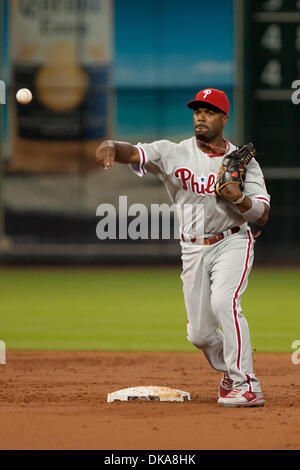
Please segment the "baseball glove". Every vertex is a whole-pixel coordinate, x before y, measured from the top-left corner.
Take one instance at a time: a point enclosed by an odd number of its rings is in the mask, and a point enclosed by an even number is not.
[[[255,154],[255,149],[252,143],[250,143],[242,146],[236,150],[225,156],[222,161],[217,177],[215,187],[217,195],[221,195],[221,191],[223,187],[227,185],[232,183],[239,184],[242,190],[244,186],[244,182],[246,170],[248,164]]]

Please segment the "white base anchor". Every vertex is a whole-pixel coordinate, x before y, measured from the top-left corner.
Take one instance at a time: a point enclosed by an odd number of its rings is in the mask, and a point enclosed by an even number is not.
[[[135,387],[119,390],[108,394],[107,398],[107,402],[120,401],[142,400],[151,401],[157,401],[182,402],[191,400],[190,393],[180,390],[170,388],[166,387],[154,386],[138,386],[140,387]]]

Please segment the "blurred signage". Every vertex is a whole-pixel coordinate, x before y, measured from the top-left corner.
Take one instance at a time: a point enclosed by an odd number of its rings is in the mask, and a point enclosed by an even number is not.
[[[11,112],[10,108],[9,89],[10,78],[9,55],[9,48],[8,31],[9,27],[8,6],[9,0],[2,0],[0,3],[0,39],[1,43],[0,60],[1,79],[0,82],[0,104],[7,105],[0,108],[0,116],[1,154],[1,159],[5,162],[10,158],[11,150],[10,142],[11,140],[10,136],[11,130],[9,125]]]
[[[244,1],[244,49],[243,53],[244,67],[244,111],[246,118],[245,133],[248,139],[254,139],[258,150],[263,152],[263,166],[293,166],[300,165],[300,160],[298,156],[300,141],[299,127],[300,123],[300,109],[294,106],[292,99],[293,94],[292,85],[300,76],[300,1],[292,0],[263,0],[250,2]]]
[[[72,171],[84,167],[94,150],[93,142],[106,138],[109,134],[110,117],[108,104],[112,53],[112,0],[37,1],[15,0],[10,3],[11,30],[11,59],[14,90],[26,87],[33,92],[33,101],[29,106],[15,105],[15,146],[14,157],[10,166],[11,170],[46,171]]]
[[[6,86],[4,81],[0,80],[0,104],[5,104],[6,102]]]

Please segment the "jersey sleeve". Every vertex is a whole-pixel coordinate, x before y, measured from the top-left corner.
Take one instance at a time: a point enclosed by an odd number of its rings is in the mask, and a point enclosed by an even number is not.
[[[270,195],[268,194],[264,178],[263,173],[257,161],[253,158],[248,165],[246,171],[245,183],[244,188],[244,192],[246,196],[259,200],[264,203],[270,206]]]
[[[171,147],[172,143],[166,140],[161,140],[150,143],[138,143],[135,147],[138,149],[140,157],[140,162],[135,164],[131,164],[129,165],[132,171],[142,178],[147,172],[155,173],[159,173],[165,176],[167,172],[167,156]]]

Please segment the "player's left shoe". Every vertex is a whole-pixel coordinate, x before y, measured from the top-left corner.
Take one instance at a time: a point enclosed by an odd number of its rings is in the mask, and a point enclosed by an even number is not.
[[[233,380],[231,380],[228,374],[229,373],[224,373],[223,377],[219,385],[219,389],[218,392],[219,398],[223,398],[227,396],[230,391],[232,391],[233,387]]]
[[[225,396],[227,397],[222,397],[218,399],[218,404],[225,406],[232,407],[255,407],[264,406],[265,402],[262,393],[258,393],[246,391],[241,389],[234,389]]]

